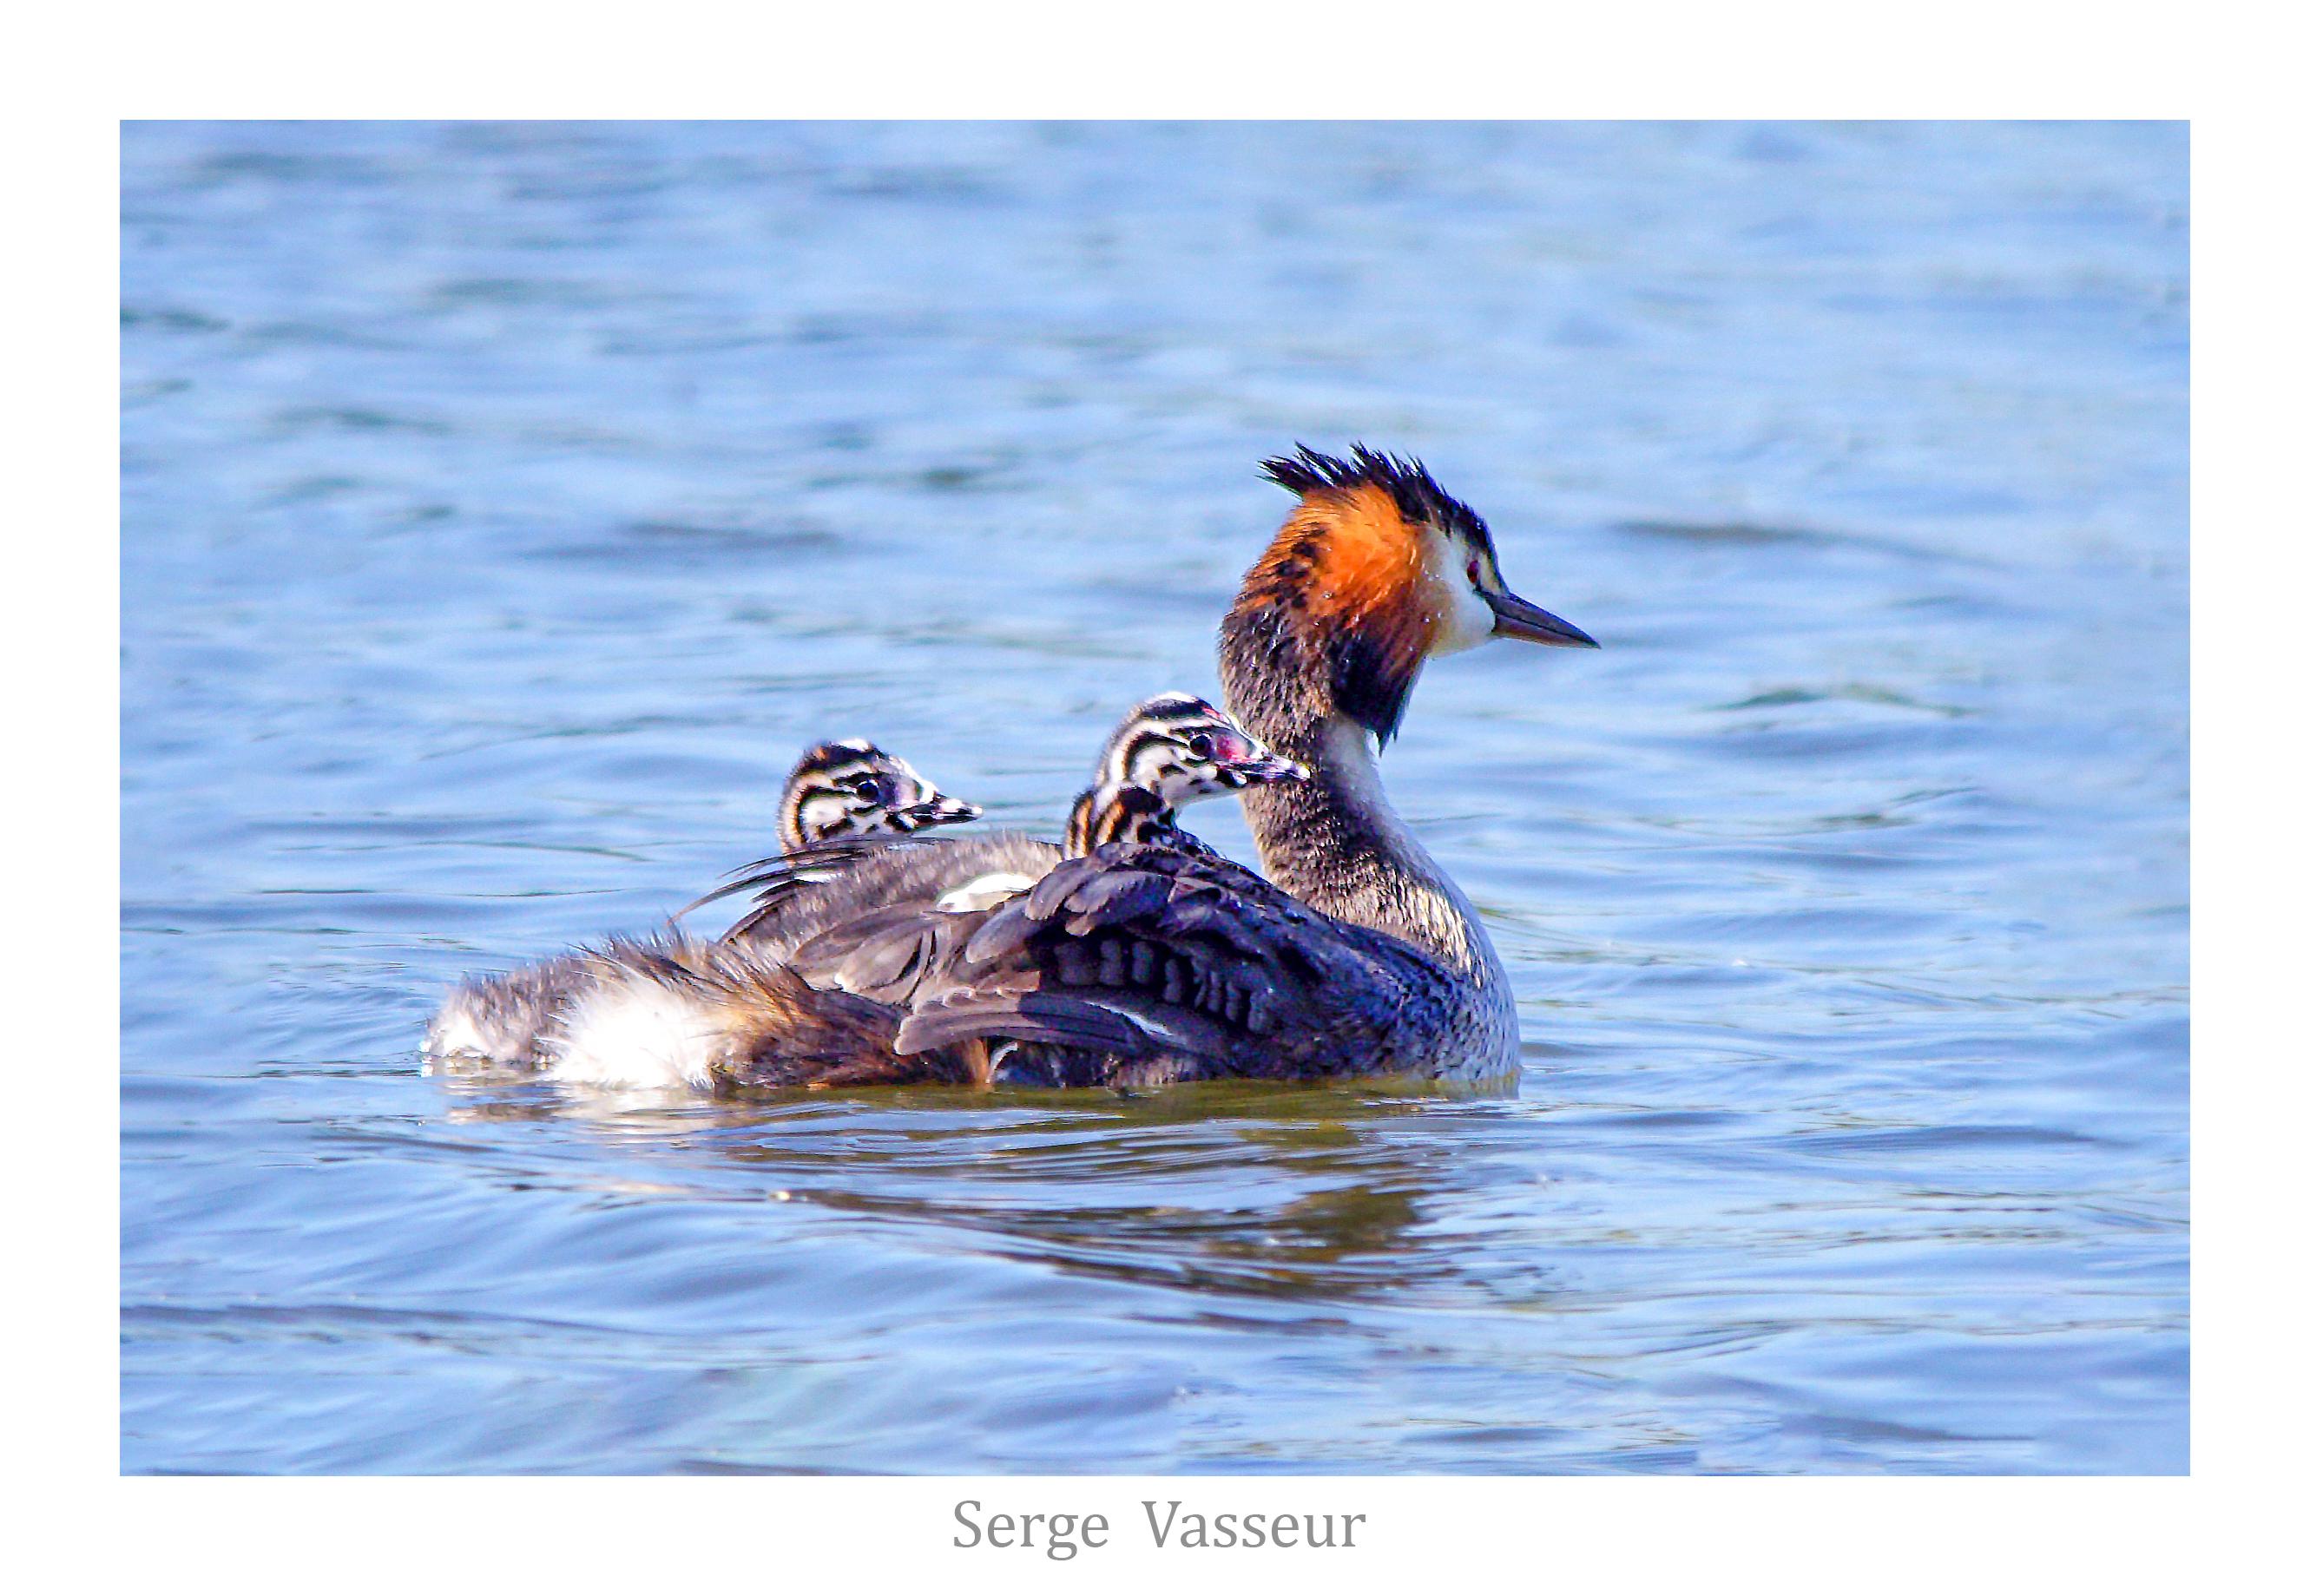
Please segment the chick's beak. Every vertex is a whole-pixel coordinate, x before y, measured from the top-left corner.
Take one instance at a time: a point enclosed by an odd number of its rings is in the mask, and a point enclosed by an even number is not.
[[[1230,762],[1224,772],[1230,785],[1238,786],[1308,779],[1310,772],[1304,764],[1272,753],[1263,753]]]
[[[1504,591],[1481,594],[1495,615],[1493,635],[1556,646],[1600,647],[1599,644],[1581,629],[1514,594]]]
[[[908,829],[965,822],[976,819],[983,812],[979,806],[962,801],[942,795],[935,799],[910,806],[900,811]]]

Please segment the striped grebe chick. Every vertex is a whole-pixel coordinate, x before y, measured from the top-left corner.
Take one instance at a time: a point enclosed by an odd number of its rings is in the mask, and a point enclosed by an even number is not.
[[[1125,841],[1201,846],[1177,824],[1178,808],[1264,782],[1307,779],[1307,768],[1274,754],[1206,699],[1174,691],[1144,700],[1127,716],[1103,748],[1092,785],[1079,795],[1071,810],[1064,846],[1067,857],[1081,857],[1105,845]]]
[[[1106,741],[1094,768],[1092,783],[1072,803],[1060,856],[1081,857],[1108,843],[1133,842],[1200,848],[1204,846],[1177,825],[1177,810],[1185,805],[1268,781],[1306,779],[1307,768],[1275,755],[1210,702],[1190,693],[1173,691],[1157,695],[1133,707]],[[938,909],[953,914],[987,908],[1032,887],[1043,872],[1005,869],[989,872],[946,890],[935,900]]]
[[[817,743],[803,752],[786,780],[778,805],[778,837],[787,855],[849,838],[909,835],[926,828],[968,821],[980,816],[980,807],[943,794],[906,762],[861,738]]]
[[[783,857],[795,857],[828,846],[908,835],[977,818],[980,807],[945,794],[906,761],[860,738],[819,742],[805,750],[786,778],[778,799],[777,829]],[[428,1027],[423,1049],[430,1057],[476,1057],[508,1063],[538,1063],[538,1042],[561,1005],[586,983],[595,955],[581,950],[499,976],[468,980],[451,994]]]

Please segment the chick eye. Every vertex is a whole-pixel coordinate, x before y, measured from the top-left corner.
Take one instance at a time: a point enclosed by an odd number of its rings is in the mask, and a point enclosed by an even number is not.
[[[1188,740],[1186,746],[1191,758],[1200,760],[1210,760],[1212,757],[1214,750],[1211,738],[1207,733],[1196,733]]]
[[[856,794],[868,804],[880,804],[886,801],[882,784],[879,778],[869,776],[860,778],[855,786]]]

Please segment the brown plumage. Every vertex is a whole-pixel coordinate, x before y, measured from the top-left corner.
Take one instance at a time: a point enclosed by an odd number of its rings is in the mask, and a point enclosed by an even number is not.
[[[1247,575],[1238,602],[1281,606],[1314,627],[1359,634],[1377,670],[1401,679],[1416,672],[1434,640],[1437,617],[1426,599],[1429,577],[1421,539],[1390,493],[1376,482],[1343,487],[1318,486],[1308,490]]]
[[[1367,484],[1349,489],[1318,488],[1303,499],[1247,576],[1233,612],[1261,614],[1273,629],[1281,654],[1289,658],[1327,660],[1330,695],[1343,705],[1356,705],[1385,736],[1391,734],[1433,640],[1437,620],[1423,597],[1426,583],[1420,541],[1386,492]],[[1353,639],[1346,647],[1326,646],[1323,638]]]
[[[551,1032],[540,1043],[547,1064],[578,1080],[612,1077],[620,1061],[583,1057],[589,1015],[624,1005],[653,1015],[696,1016],[690,1044],[678,1048],[683,1079],[709,1089],[968,1082],[984,1076],[985,1047],[969,1043],[900,1054],[894,1045],[900,1011],[869,997],[810,984],[794,967],[748,957],[742,947],[668,934],[647,940],[615,939],[583,956],[590,982],[574,1001],[569,1033]]]

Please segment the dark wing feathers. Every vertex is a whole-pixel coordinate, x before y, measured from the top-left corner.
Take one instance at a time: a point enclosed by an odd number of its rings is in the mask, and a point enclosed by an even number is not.
[[[1316,913],[1256,874],[1198,846],[1119,842],[1072,860],[1034,838],[1001,833],[954,839],[851,840],[747,868],[712,898],[752,890],[756,906],[708,956],[689,952],[667,979],[709,979],[749,1017],[738,1079],[749,1084],[984,1078],[1009,1043],[1027,1047],[1035,1071],[1061,1084],[1174,1080],[1206,1075],[1315,1075],[1383,1069],[1397,1036],[1425,1034],[1420,1011],[1443,1003],[1452,978],[1431,956],[1393,937]],[[991,908],[951,913],[936,907],[942,893],[991,873],[1024,875],[1036,885]]]
[[[1003,1038],[1095,1049],[1128,1060],[1159,1055],[1190,1060],[1194,1073],[1325,1073],[1320,1059],[1383,1045],[1405,1010],[1437,1001],[1449,978],[1430,956],[1385,934],[1321,916],[1241,866],[1165,845],[1122,844],[1055,866],[1029,893],[977,915],[942,917],[972,924],[915,977],[896,1042],[900,1051]]]
[[[731,872],[722,886],[691,902],[673,917],[677,921],[694,910],[739,893],[752,893],[752,908],[725,933],[725,941],[777,936],[795,912],[816,899],[839,899],[847,888],[888,872],[888,866],[899,860],[929,862],[926,851],[947,847],[962,839],[926,835],[905,837],[873,836],[838,839],[750,863]]]
[[[1174,883],[1163,876],[1120,864],[1097,872],[1064,900],[1072,915],[1069,926],[1078,933],[1101,921],[1125,921],[1158,908],[1169,898]]]
[[[956,957],[966,927],[957,922],[966,918],[916,904],[897,906],[855,916],[802,942],[789,956],[791,966],[814,984],[850,993],[901,1008],[911,1002],[923,981]]]
[[[864,837],[835,840],[784,854],[751,861],[726,872],[722,884],[683,906],[670,918],[677,922],[699,908],[740,893],[754,892],[758,906],[795,891],[810,880],[823,880],[884,847],[898,846],[901,839],[885,837]],[[925,837],[904,840],[929,846],[948,839]]]
[[[962,1042],[998,1036],[1005,1039],[1039,1045],[1114,1052],[1135,1051],[1144,1044],[1144,1033],[1125,1018],[1088,1004],[1058,1005],[1046,1009],[1034,993],[1023,997],[958,1003],[915,1011],[901,1028],[913,1033],[912,1047],[935,1052]]]

